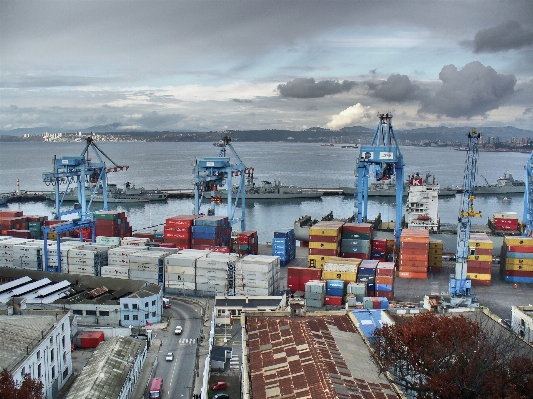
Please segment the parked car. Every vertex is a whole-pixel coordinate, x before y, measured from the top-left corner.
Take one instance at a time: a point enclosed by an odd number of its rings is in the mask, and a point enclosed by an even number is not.
[[[165,358],[167,362],[168,361],[173,361],[173,359],[174,357],[172,352],[168,352]]]
[[[182,332],[182,327],[180,326],[176,326],[174,333],[177,335],[180,335]]]
[[[213,391],[221,390],[226,389],[227,389],[227,383],[223,381],[220,381],[216,383],[211,387]]]
[[[229,395],[225,393],[218,393],[214,395],[210,398],[213,399],[229,399]]]

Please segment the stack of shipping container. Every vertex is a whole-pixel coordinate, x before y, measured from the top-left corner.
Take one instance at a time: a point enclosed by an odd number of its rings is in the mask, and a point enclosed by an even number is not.
[[[309,308],[321,308],[324,304],[326,293],[326,282],[322,281],[310,281],[305,284],[305,306]]]
[[[376,260],[383,262],[387,261],[387,239],[385,238],[379,238],[377,237],[372,239],[371,248],[371,259]]]
[[[236,261],[235,268],[235,295],[267,296],[276,294],[280,287],[280,260],[278,256],[255,255],[249,255]]]
[[[388,300],[392,300],[394,295],[394,285],[395,267],[393,262],[379,262],[376,268],[376,276],[375,280],[376,288],[376,297],[384,297],[388,299]]]
[[[163,234],[163,242],[168,245],[173,244],[175,248],[182,249],[191,249],[191,231],[194,221],[200,216],[194,215],[178,215],[166,219]]]
[[[309,228],[309,248],[308,263],[309,267],[318,268],[322,269],[324,265],[331,256],[340,256],[340,244],[342,229],[344,222],[340,221],[321,221]]]
[[[219,252],[224,252],[229,253],[231,245],[231,226],[227,216],[204,216],[193,220],[194,222],[191,231],[191,248],[205,250],[215,250]]]
[[[439,273],[442,272],[442,266],[443,244],[442,240],[430,239],[429,243],[428,266],[428,271],[435,273]]]
[[[366,283],[350,282],[346,287],[346,291],[347,291],[346,295],[345,302],[349,307],[363,307],[363,298],[367,296],[366,289]]]
[[[362,260],[366,260],[370,259],[372,249],[371,245],[373,233],[373,225],[369,223],[345,223],[342,227],[341,238],[342,236],[341,247],[341,255],[345,258],[357,258]]]
[[[237,233],[237,240],[236,247],[232,246],[233,252],[243,256],[251,254],[256,255],[258,254],[258,236],[257,231],[245,230],[245,231]]]
[[[519,225],[518,213],[514,212],[494,212],[493,217],[494,229],[497,231],[509,232],[512,231],[518,231]]]
[[[272,240],[272,255],[280,257],[280,267],[287,266],[296,256],[296,238],[295,234],[294,229],[289,229],[285,230],[274,231],[274,236]]]
[[[95,225],[95,236],[121,237],[128,237],[132,235],[132,229],[124,212],[114,211],[98,211],[93,214]]]
[[[402,229],[400,240],[399,271],[398,276],[401,278],[415,278],[426,279],[428,275],[429,243],[429,230]]]
[[[472,286],[490,286],[491,284],[492,269],[493,249],[493,243],[485,233],[473,233],[470,235],[469,244],[470,252],[467,261],[467,274],[471,280]]]
[[[500,269],[501,275],[505,280],[506,282],[515,283],[520,283],[533,284],[533,237],[504,236],[501,252],[501,262]]]
[[[171,289],[176,289],[184,291],[194,291],[196,288],[196,263],[198,259],[206,256],[209,251],[184,250],[176,254],[171,254],[165,258],[165,287]],[[218,278],[224,278],[226,274],[226,270],[223,267],[218,269],[213,269],[212,274]]]
[[[359,266],[357,276],[357,282],[365,283],[366,285],[367,296],[376,296],[376,270],[379,262],[375,260],[363,260]]]

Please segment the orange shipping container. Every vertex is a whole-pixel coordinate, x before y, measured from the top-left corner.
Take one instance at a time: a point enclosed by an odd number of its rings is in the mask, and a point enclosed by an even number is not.
[[[402,278],[421,279],[427,279],[428,276],[427,273],[413,272],[399,272],[399,277]]]

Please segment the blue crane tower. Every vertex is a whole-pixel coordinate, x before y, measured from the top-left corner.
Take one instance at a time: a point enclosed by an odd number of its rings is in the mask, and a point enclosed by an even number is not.
[[[524,196],[524,210],[523,215],[524,221],[524,225],[522,233],[523,236],[532,236],[533,230],[533,164],[533,151],[529,157],[526,166],[526,176]]]
[[[359,158],[357,164],[357,202],[356,206],[357,216],[357,221],[360,223],[367,220],[368,204],[368,179],[370,175],[370,167],[373,166],[375,179],[379,181],[384,180],[388,180],[395,176],[396,178],[396,213],[395,236],[396,246],[398,245],[401,232],[404,170],[404,166],[403,157],[395,137],[392,125],[392,113],[378,113],[379,124],[370,145],[361,145]]]
[[[207,157],[200,160],[196,159],[194,166],[194,199],[195,203],[194,214],[199,215],[204,197],[204,193],[210,192],[210,197],[209,206],[207,212],[208,215],[215,215],[217,205],[222,204],[222,198],[216,195],[218,187],[226,185],[227,189],[227,215],[232,225],[240,220],[241,224],[241,231],[246,230],[245,225],[245,175],[249,170],[243,163],[233,147],[229,136],[226,136],[216,145],[221,147],[218,157]],[[239,184],[236,191],[233,190],[233,177],[238,178]],[[237,219],[235,216],[240,199],[241,217]],[[232,163],[228,153],[228,148],[236,161]],[[235,199],[232,198],[235,193]]]
[[[107,210],[107,173],[116,171],[127,170],[129,166],[119,166],[114,162],[97,146],[92,137],[87,137],[85,146],[80,156],[66,156],[58,158],[54,155],[53,166],[53,171],[42,175],[45,184],[54,186],[55,196],[55,219],[61,220],[62,216],[78,213],[78,217],[64,223],[44,227],[44,248],[47,248],[48,233],[53,231],[57,233],[57,250],[60,255],[60,234],[90,228],[92,232],[92,242],[95,238],[94,223],[90,209],[94,197],[98,191],[99,187],[102,187],[103,199],[103,210]],[[71,209],[62,210],[65,195],[71,184],[76,186],[78,197],[78,203]],[[61,272],[60,256],[58,255],[58,267],[50,267],[48,263],[48,251],[44,250],[44,266],[46,271]],[[86,184],[94,188],[88,204],[87,200]],[[89,155],[89,148],[93,151],[99,162],[91,162]],[[102,158],[103,156],[112,163],[113,167],[107,167]],[[67,185],[64,192],[60,193],[59,187],[63,184]]]
[[[457,234],[456,263],[455,274],[450,276],[449,289],[450,294],[459,297],[471,297],[471,281],[467,276],[467,261],[469,255],[475,255],[475,248],[470,248],[469,245],[472,217],[481,217],[481,213],[474,210],[473,206],[475,182],[475,178],[477,171],[478,149],[478,142],[481,136],[475,129],[468,133],[468,145],[464,176],[464,182],[461,205],[458,221]]]

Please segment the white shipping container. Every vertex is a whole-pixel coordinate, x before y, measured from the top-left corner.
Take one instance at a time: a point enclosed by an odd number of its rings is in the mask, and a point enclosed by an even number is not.
[[[169,266],[165,266],[165,274],[189,275],[195,276],[195,267],[181,266],[167,265]]]
[[[94,277],[94,267],[92,266],[76,264],[71,264],[69,263],[68,267],[70,275],[71,274],[76,274],[93,275]]]
[[[244,277],[252,279],[268,279],[278,274],[273,271],[275,270],[265,271],[248,271],[244,272],[238,268],[235,271],[235,275]]]
[[[326,271],[350,272],[357,272],[358,268],[359,267],[355,264],[344,264],[332,263],[326,262],[324,265],[323,270]]]
[[[68,252],[68,258],[79,258],[90,259],[94,260],[95,258],[99,256],[99,255],[96,251],[92,250],[79,249],[75,248],[76,249],[70,249]]]
[[[326,292],[326,286],[325,282],[312,280],[305,283],[305,291],[315,292],[318,293],[322,293]]]
[[[114,255],[113,256],[129,257],[133,254],[139,251],[143,251],[147,250],[148,247],[134,247],[121,246],[113,248],[112,248],[108,250],[108,256]]]
[[[221,295],[225,293],[226,292],[225,285],[221,284],[214,284],[208,283],[200,284],[196,283],[196,289],[200,291],[208,292],[214,294]]]
[[[226,280],[225,278],[221,278],[204,276],[196,276],[196,283],[199,284],[208,284],[225,285]]]
[[[97,236],[96,239],[95,238],[97,244],[108,244],[116,246],[119,246],[121,241],[120,237],[113,237],[101,236]]]
[[[493,215],[494,218],[507,219],[518,219],[518,213],[516,212],[494,212]]]
[[[17,238],[14,237],[7,240],[0,241],[0,252],[1,254],[1,250],[8,250],[12,251],[14,245],[28,243],[34,240],[29,239]]]
[[[100,273],[102,277],[110,277],[125,278],[129,278],[129,268],[125,267],[104,266],[100,268]]]
[[[197,259],[196,264],[197,268],[203,268],[210,269],[208,268],[227,270],[228,266],[227,262],[222,261],[217,261],[216,259],[204,258],[201,258]]]
[[[272,273],[274,269],[274,265],[271,263],[260,263],[242,262],[242,260],[241,260],[236,263],[236,268],[237,270],[241,270],[245,273],[252,272],[265,273],[270,272],[268,273]]]
[[[156,272],[156,274],[159,270],[159,267],[157,263],[141,262],[136,262],[130,261],[129,265],[128,266],[130,271],[134,271],[135,270],[139,271],[152,272]]]
[[[165,281],[185,282],[192,283],[196,282],[196,276],[187,274],[178,274],[166,273],[165,276]]]
[[[196,284],[194,283],[171,281],[165,281],[165,286],[166,288],[170,288],[186,290],[191,290],[191,291],[196,289]]]
[[[158,282],[158,273],[154,272],[141,271],[137,270],[131,270],[130,268],[130,279],[135,280],[145,281],[157,284]]]
[[[242,279],[244,280],[237,280],[236,283],[237,286],[243,285],[246,287],[268,288],[270,288],[273,286],[273,279],[265,280],[264,280]]]
[[[167,254],[163,252],[157,252],[145,251],[141,251],[138,253],[132,254],[129,258],[131,263],[132,262],[136,262],[143,263],[147,262],[156,263],[160,259],[164,259]]]
[[[70,265],[91,266],[92,268],[95,264],[99,264],[93,259],[87,258],[75,258],[69,257],[68,260],[69,265]]]
[[[187,255],[177,254],[173,254],[168,256],[165,258],[165,265],[172,266],[193,267],[196,265],[196,261],[199,257]]]
[[[40,245],[32,243],[27,243],[29,244],[17,244],[13,246],[13,254],[27,254],[31,253],[33,254],[40,253],[42,252],[42,248]]]
[[[43,265],[42,262],[34,261],[26,261],[14,260],[13,265],[18,268],[33,270],[37,270],[42,269]]]
[[[235,289],[235,294],[238,295],[259,296],[268,296],[272,294],[272,290],[264,288],[250,287],[238,287],[238,285]]]
[[[148,238],[144,239],[140,238],[135,238],[129,239],[123,238],[120,243],[120,246],[128,246],[145,247],[149,241],[149,239]]]
[[[227,272],[226,270],[218,269],[211,269],[197,268],[195,273],[199,276],[204,276],[220,278],[226,278],[227,276]]]
[[[130,262],[128,258],[119,257],[115,256],[109,257],[108,258],[108,265],[117,265],[128,266]]]

